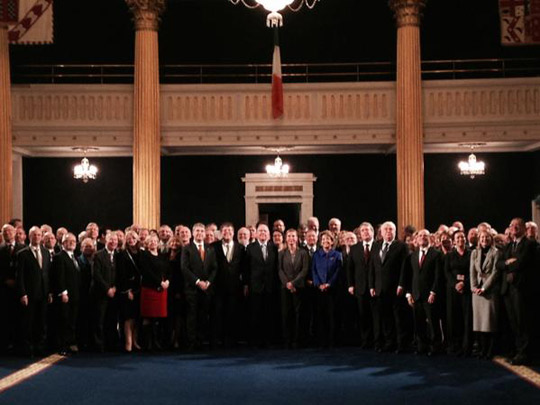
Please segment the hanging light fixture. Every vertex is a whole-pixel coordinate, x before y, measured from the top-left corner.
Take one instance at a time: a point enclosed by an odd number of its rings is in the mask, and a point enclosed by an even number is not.
[[[266,171],[269,176],[274,177],[285,177],[288,175],[289,171],[289,165],[287,164],[283,164],[282,160],[279,155],[279,151],[278,154],[274,161],[274,164],[270,164],[266,166]]]
[[[485,174],[485,163],[482,161],[478,161],[474,153],[473,152],[475,147],[483,145],[484,144],[463,144],[460,146],[469,146],[471,149],[471,153],[468,157],[468,161],[460,161],[458,165],[461,175],[465,175],[470,176],[471,179],[474,179],[476,176]]]
[[[87,183],[91,179],[95,179],[98,171],[98,169],[95,165],[91,165],[86,155],[88,150],[97,150],[97,148],[73,148],[73,150],[78,151],[83,151],[83,158],[80,164],[74,166],[73,173],[74,178],[79,180],[79,179],[83,181],[83,183]]]
[[[267,18],[267,25],[270,27],[283,26],[283,16],[278,12],[287,8],[294,12],[299,11],[304,6],[310,9],[313,9],[319,0],[228,0],[235,5],[241,3],[248,8],[253,9],[261,6],[270,12]]]

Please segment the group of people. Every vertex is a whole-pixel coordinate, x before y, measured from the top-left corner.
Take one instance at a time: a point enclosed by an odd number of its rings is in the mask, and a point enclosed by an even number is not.
[[[315,346],[356,345],[381,352],[413,352],[430,356],[445,351],[450,354],[491,358],[497,351],[507,353],[512,364],[527,364],[538,340],[537,310],[540,251],[536,224],[514,217],[503,235],[484,222],[466,232],[461,222],[440,226],[435,233],[406,226],[398,240],[396,225],[389,221],[375,228],[367,221],[351,232],[341,229],[341,220],[332,217],[326,230],[320,232],[318,219],[314,216],[304,225],[287,230],[282,220],[275,220],[271,229],[265,222],[235,231],[233,223],[181,225],[153,230],[134,225],[122,230],[108,230],[101,235],[97,223],[90,223],[78,236],[61,227],[54,233],[49,225],[31,226],[27,235],[19,219],[3,225],[0,252],[0,351],[32,356],[52,349],[64,354],[85,350],[144,350],[181,349],[190,351],[234,346],[244,341],[255,347],[283,344],[288,348]]]

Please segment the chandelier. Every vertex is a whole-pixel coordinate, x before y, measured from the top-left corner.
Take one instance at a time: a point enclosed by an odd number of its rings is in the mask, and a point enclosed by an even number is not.
[[[86,155],[88,149],[97,150],[97,148],[72,148],[77,151],[83,150],[83,158],[81,161],[81,163],[76,165],[73,170],[73,175],[75,179],[82,179],[83,183],[87,183],[91,179],[95,179],[98,171],[98,169],[95,165],[91,165]]]
[[[471,153],[468,157],[468,162],[460,161],[458,165],[461,175],[466,175],[473,179],[478,175],[485,175],[485,163],[482,161],[477,161],[477,159],[473,152],[475,147],[483,144],[470,144],[462,146],[470,146],[471,150]]]
[[[289,171],[289,165],[287,164],[283,164],[282,160],[278,154],[274,161],[274,164],[270,164],[266,166],[266,171],[269,176],[274,177],[285,177],[288,175]]]
[[[253,9],[261,6],[270,12],[267,17],[267,27],[277,27],[283,25],[283,17],[279,12],[286,8],[294,12],[298,11],[305,5],[308,9],[313,9],[319,0],[228,0],[235,5],[241,3],[248,8]]]

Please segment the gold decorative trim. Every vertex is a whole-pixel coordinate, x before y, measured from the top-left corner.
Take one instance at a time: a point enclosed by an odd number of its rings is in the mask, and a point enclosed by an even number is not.
[[[54,354],[28,366],[5,377],[0,380],[0,393],[8,389],[41,372],[50,367],[54,364],[64,359],[66,357],[56,354]]]
[[[390,8],[394,11],[394,14],[398,28],[405,26],[420,26],[422,15],[423,17],[422,11],[426,4],[427,0],[390,0],[389,3]]]
[[[137,31],[142,30],[158,31],[160,19],[159,16],[165,11],[166,0],[125,0],[133,15],[133,19],[135,24],[135,28]]]
[[[507,360],[501,357],[494,357],[493,362],[507,369],[523,379],[524,380],[534,385],[538,388],[540,388],[540,374],[534,370],[528,367],[524,366],[514,366],[507,362]]]

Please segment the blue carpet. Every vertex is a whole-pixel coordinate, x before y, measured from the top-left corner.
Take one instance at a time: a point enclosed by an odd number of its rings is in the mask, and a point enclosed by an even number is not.
[[[439,404],[508,404],[512,403],[533,404],[540,403],[540,390],[504,369],[490,362],[441,356],[433,359],[411,355],[376,354],[355,349],[337,349],[330,351],[305,350],[296,352],[279,350],[257,351],[241,350],[225,353],[193,355],[81,355],[67,359],[0,395],[0,404],[100,404],[104,403],[125,404],[276,404],[280,403],[347,404],[369,403],[374,404],[396,403],[405,404],[421,404],[432,402]]]

